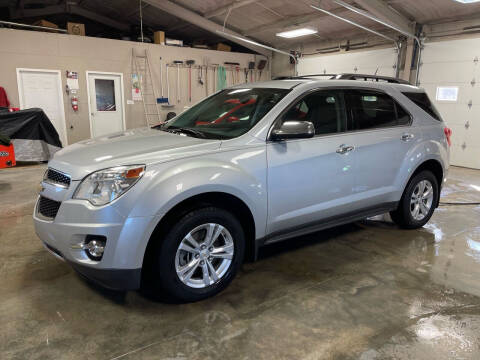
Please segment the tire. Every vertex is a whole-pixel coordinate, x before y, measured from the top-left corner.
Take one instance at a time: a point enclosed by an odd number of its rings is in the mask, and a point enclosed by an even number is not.
[[[423,227],[430,219],[434,211],[439,199],[439,186],[436,178],[432,172],[427,170],[424,170],[415,175],[409,182],[405,189],[397,209],[389,213],[393,221],[400,227],[406,229],[417,229]],[[427,196],[429,184],[431,186],[432,196]],[[419,213],[415,217],[416,211],[416,204],[418,204]],[[419,192],[422,188],[422,184],[424,184],[422,196]],[[421,206],[421,202],[423,202],[424,207]]]
[[[243,261],[245,248],[245,237],[243,229],[237,218],[228,211],[213,207],[206,207],[189,212],[185,215],[168,231],[155,251],[149,285],[157,296],[163,297],[166,295],[168,299],[177,302],[192,302],[202,300],[218,293],[227,287],[235,276]],[[200,250],[207,241],[201,237],[208,234],[209,228],[215,234],[220,233],[210,247]],[[196,262],[196,270],[185,272],[183,281],[176,269],[191,269]],[[191,234],[198,245],[198,249],[186,238],[187,234]],[[206,270],[209,276],[207,281],[204,276]],[[217,252],[218,249],[228,249],[228,251]],[[183,242],[182,249],[178,248]],[[211,253],[208,249],[214,249]],[[231,259],[219,257],[231,257]],[[189,281],[185,279],[190,276]],[[191,252],[192,249],[198,252]],[[210,224],[215,224],[214,228]],[[213,272],[217,266],[217,271]]]

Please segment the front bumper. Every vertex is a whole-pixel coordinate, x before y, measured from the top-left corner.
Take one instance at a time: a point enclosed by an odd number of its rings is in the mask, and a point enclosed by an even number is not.
[[[151,235],[160,218],[156,216],[146,217],[131,217],[125,216],[121,204],[112,204],[101,207],[96,207],[83,200],[73,200],[68,193],[61,194],[53,185],[43,184],[42,196],[62,202],[55,219],[46,219],[37,213],[38,200],[33,216],[36,233],[47,249],[70,264],[75,270],[84,276],[105,287],[117,290],[134,290],[140,287],[141,271],[145,250]],[[89,258],[83,249],[78,246],[84,243],[87,235],[98,235],[105,236],[107,240],[104,253],[101,261],[95,261]]]

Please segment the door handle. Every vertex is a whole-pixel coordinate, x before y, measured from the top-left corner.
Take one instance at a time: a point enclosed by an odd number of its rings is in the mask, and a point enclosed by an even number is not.
[[[339,146],[339,147],[336,151],[336,153],[341,154],[346,154],[354,150],[356,148],[353,146],[348,146],[344,144],[343,144]]]
[[[402,141],[408,141],[414,138],[414,135],[410,133],[406,133],[402,135],[401,138]]]

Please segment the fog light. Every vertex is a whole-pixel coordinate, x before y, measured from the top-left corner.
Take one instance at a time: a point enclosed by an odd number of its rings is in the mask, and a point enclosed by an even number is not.
[[[87,235],[85,242],[82,247],[89,258],[96,261],[100,261],[102,259],[106,243],[106,236],[97,236]]]

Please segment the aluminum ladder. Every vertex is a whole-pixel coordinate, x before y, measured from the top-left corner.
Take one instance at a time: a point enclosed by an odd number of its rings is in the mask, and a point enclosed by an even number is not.
[[[132,76],[131,80],[133,83],[133,75],[136,74],[139,80],[141,97],[144,109],[145,120],[148,127],[162,123],[159,107],[157,100],[158,96],[152,76],[150,63],[148,49],[144,49],[143,54],[139,55],[136,53],[135,48],[132,48]]]

